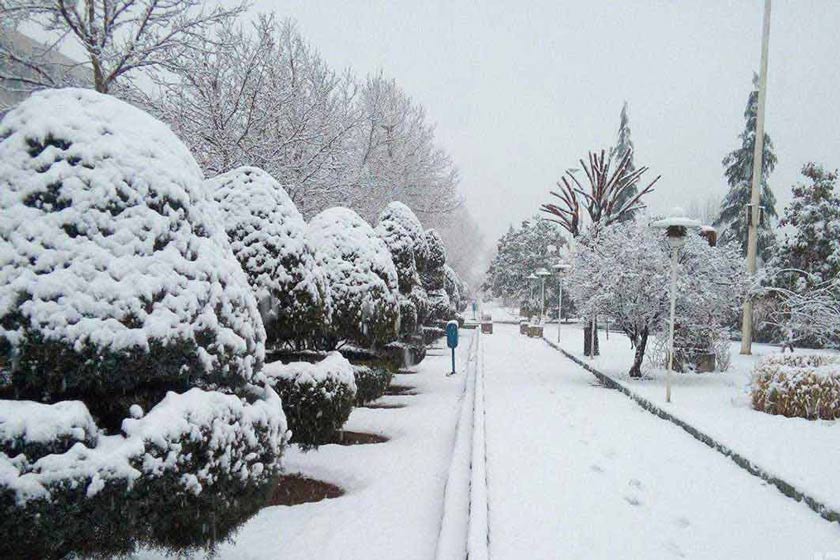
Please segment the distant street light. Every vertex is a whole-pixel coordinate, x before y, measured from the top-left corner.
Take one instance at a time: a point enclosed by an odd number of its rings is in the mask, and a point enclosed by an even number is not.
[[[699,229],[701,225],[698,221],[684,217],[684,213],[675,208],[675,216],[663,219],[652,223],[651,227],[665,230],[670,245],[672,250],[671,255],[670,309],[669,345],[668,366],[666,373],[666,402],[671,403],[671,377],[673,369],[674,349],[674,335],[675,313],[677,267],[679,250],[684,244],[689,229]]]
[[[540,278],[541,284],[541,296],[540,319],[540,323],[542,323],[543,318],[545,310],[545,278],[552,274],[546,269],[541,267],[535,272],[536,276]]]
[[[534,281],[538,278],[535,274],[531,273],[526,277],[528,281],[529,287],[529,297],[528,301],[529,315],[530,317],[530,307],[533,301],[533,297]]]
[[[571,267],[566,263],[561,261],[552,266],[558,278],[558,317],[557,340],[558,344],[560,343],[562,312],[563,279],[565,274]]]

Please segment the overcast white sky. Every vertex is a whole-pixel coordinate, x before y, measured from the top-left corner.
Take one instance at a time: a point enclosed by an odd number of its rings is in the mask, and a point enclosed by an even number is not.
[[[664,176],[649,202],[652,208],[665,211],[711,193],[720,196],[726,191],[720,159],[737,145],[753,71],[758,71],[763,0],[721,1],[588,0],[486,1],[403,0],[399,1],[255,0],[254,11],[273,11],[298,21],[301,31],[332,65],[365,74],[379,69],[396,78],[408,93],[425,106],[436,126],[439,140],[452,155],[461,173],[461,188],[472,211],[493,239],[510,224],[535,213],[560,175],[593,148],[607,147],[614,141],[622,100],[628,100],[637,162]],[[840,0],[774,0],[771,29],[766,129],[775,143],[779,163],[770,183],[783,202],[803,163],[811,158],[831,168],[840,167]]]

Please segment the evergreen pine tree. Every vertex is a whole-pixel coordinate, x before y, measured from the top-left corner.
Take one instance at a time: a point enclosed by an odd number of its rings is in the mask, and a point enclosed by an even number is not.
[[[730,189],[722,202],[719,216],[714,225],[721,228],[721,243],[739,243],[743,254],[747,253],[748,226],[746,213],[750,203],[752,175],[756,130],[758,94],[758,76],[754,74],[754,88],[750,93],[744,115],[746,123],[745,129],[739,136],[742,145],[728,154],[722,162]],[[775,240],[772,228],[772,221],[777,217],[775,196],[769,186],[768,179],[776,164],[777,160],[771,138],[765,132],[760,188],[760,203],[765,214],[758,230],[758,254],[763,260],[767,260]]]
[[[627,172],[632,173],[635,169],[633,158],[635,149],[631,137],[628,112],[628,104],[625,100],[620,115],[620,122],[618,132],[617,143],[610,151],[610,157],[614,165],[618,165],[621,160],[629,153],[630,160]],[[623,191],[617,200],[619,208],[624,205],[637,195],[638,189],[635,184]],[[633,218],[635,211],[630,211],[620,218],[622,222]]]
[[[840,193],[835,190],[838,176],[837,172],[829,172],[811,161],[803,166],[802,174],[809,182],[796,184],[792,190],[793,198],[786,210],[780,224],[790,229],[772,262],[773,266],[782,272],[776,279],[786,287],[797,290],[810,288],[840,276],[840,197]]]

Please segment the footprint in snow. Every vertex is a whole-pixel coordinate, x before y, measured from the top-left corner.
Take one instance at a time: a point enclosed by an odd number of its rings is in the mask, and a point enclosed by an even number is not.
[[[668,540],[665,544],[665,548],[671,553],[675,556],[679,558],[685,558],[686,556],[679,546],[672,540]]]
[[[691,524],[690,520],[685,517],[681,516],[676,518],[675,517],[674,523],[676,526],[682,529],[688,528]]]
[[[633,495],[624,495],[623,498],[628,504],[635,506],[640,506],[643,504],[642,503],[641,499],[637,496]]]
[[[643,484],[637,479],[633,478],[628,481],[628,485],[639,490],[643,490]]]
[[[603,473],[605,471],[604,470],[600,465],[596,464],[591,464],[589,468],[590,468],[591,471],[599,473]]]

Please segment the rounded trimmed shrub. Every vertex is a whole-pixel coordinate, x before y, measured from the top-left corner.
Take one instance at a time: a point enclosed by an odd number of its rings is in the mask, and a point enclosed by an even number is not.
[[[751,389],[752,404],[756,410],[789,417],[830,420],[840,419],[840,356],[832,355],[782,355],[764,357],[753,370]]]
[[[279,472],[281,454],[286,442],[286,423],[278,396],[262,385],[265,333],[255,297],[204,194],[202,174],[189,152],[164,124],[126,103],[89,90],[67,89],[37,92],[6,114],[0,124],[0,376],[4,381],[2,393],[15,399],[0,402],[0,525],[2,557],[63,558],[67,556],[126,554],[140,544],[177,551],[213,545],[224,540],[262,505]]]
[[[359,215],[347,208],[338,207],[325,210],[312,218],[308,226],[307,235],[316,251],[316,258],[326,275],[332,303],[332,315],[323,337],[323,344],[328,349],[334,349],[339,342],[348,340],[366,346],[380,346],[393,340],[398,336],[399,320],[399,296],[397,274],[390,254],[385,244]]]
[[[291,434],[291,442],[299,444],[303,449],[310,449],[332,441],[336,433],[346,422],[356,401],[357,391],[353,367],[339,352],[330,352],[324,359],[317,363],[297,362],[286,364],[275,362],[266,365],[264,371],[269,384],[274,387],[282,399],[283,407]]]
[[[384,395],[392,379],[393,375],[388,369],[379,367],[371,367],[364,365],[354,365],[353,368],[355,381],[357,390],[356,395],[356,406],[362,406],[376,400]]]
[[[16,396],[49,403],[69,399],[83,400],[101,426],[115,431],[133,403],[149,409],[170,390],[184,391],[195,385],[241,387],[252,380],[264,354],[264,330],[252,292],[222,230],[203,205],[202,173],[189,152],[167,127],[144,112],[114,98],[88,90],[68,89],[37,92],[6,114],[0,125],[0,352],[9,356],[3,368],[9,370]]]
[[[269,344],[293,342],[300,346],[311,339],[322,323],[326,321],[328,309],[326,280],[323,271],[315,264],[314,251],[306,238],[306,225],[301,214],[280,184],[265,171],[252,167],[241,167],[205,181],[206,186],[218,209],[234,253],[246,274],[258,301]]]

